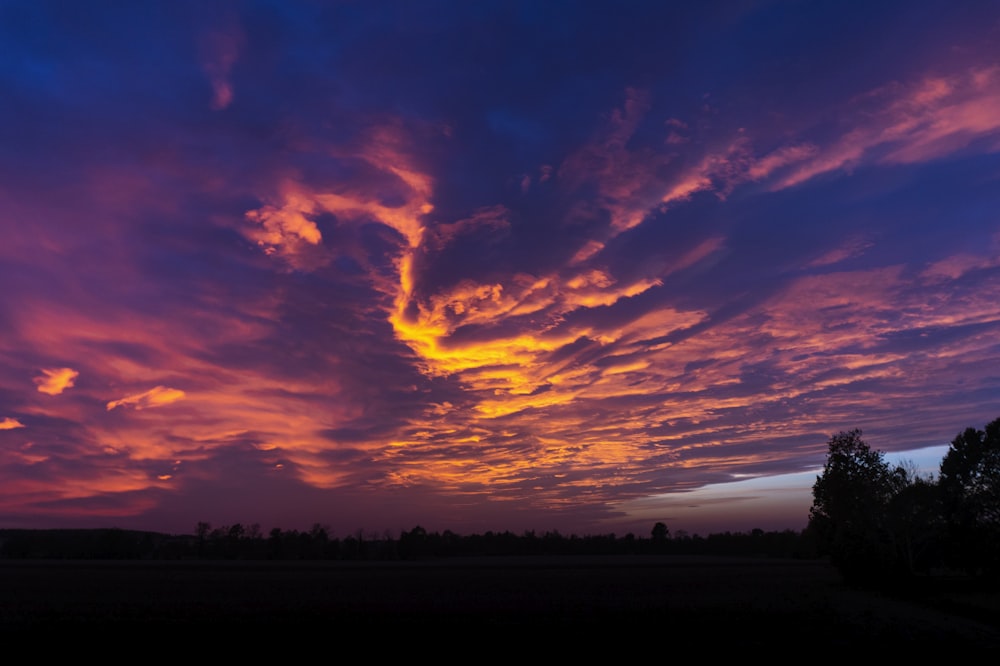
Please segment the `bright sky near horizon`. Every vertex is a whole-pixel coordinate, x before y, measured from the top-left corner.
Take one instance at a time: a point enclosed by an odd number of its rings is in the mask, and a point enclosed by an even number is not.
[[[688,533],[805,527],[813,483],[832,433],[860,427],[871,446],[933,471],[954,435],[1000,417],[1000,4],[990,1],[475,2],[86,2],[3,0],[0,17],[0,527],[111,526],[190,533],[198,521],[301,529],[320,522],[337,533],[427,530],[647,534],[655,520]]]

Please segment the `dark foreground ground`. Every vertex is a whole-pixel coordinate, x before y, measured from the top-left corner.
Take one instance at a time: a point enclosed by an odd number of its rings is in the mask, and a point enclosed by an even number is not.
[[[474,640],[482,651],[479,658],[497,651],[550,649],[568,651],[653,649],[664,654],[695,644],[704,656],[811,648],[813,656],[849,655],[860,648],[879,646],[900,655],[945,649],[957,656],[1000,646],[1000,597],[976,587],[927,585],[906,601],[846,587],[833,569],[820,561],[647,557],[593,558],[546,558],[536,557],[394,563],[151,561],[0,561],[0,635],[8,646],[29,640],[39,647],[64,635],[95,641],[145,640],[146,649],[212,640],[215,646],[283,645],[356,645],[372,656],[411,647],[416,655],[429,646],[439,651]]]

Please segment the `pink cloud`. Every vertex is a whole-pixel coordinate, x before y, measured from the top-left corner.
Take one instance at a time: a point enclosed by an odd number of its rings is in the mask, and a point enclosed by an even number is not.
[[[771,186],[771,190],[780,190],[803,183],[819,175],[837,170],[850,168],[858,162],[865,152],[873,143],[870,132],[861,130],[855,130],[845,135],[836,144],[831,147],[816,151],[813,157]]]
[[[570,186],[596,181],[600,191],[600,202],[611,214],[612,235],[636,227],[655,206],[662,195],[659,171],[672,161],[672,156],[652,151],[632,151],[627,144],[650,107],[647,94],[629,87],[625,92],[626,99],[621,109],[613,109],[604,132],[596,139],[567,158],[559,168],[560,179]]]
[[[809,267],[819,267],[832,265],[851,258],[859,256],[871,247],[874,243],[864,238],[854,238],[841,245],[820,255],[808,264]]]
[[[661,199],[661,203],[665,205],[678,201],[685,201],[691,198],[692,195],[698,192],[710,189],[712,186],[712,179],[709,177],[710,169],[707,164],[703,164],[701,167],[688,174],[672,185],[668,191],[664,193]]]
[[[857,100],[854,105],[874,106],[862,114],[852,129],[828,146],[819,148],[794,171],[773,185],[771,189],[781,189],[799,184],[822,174],[849,169],[861,163],[906,164],[936,160],[966,149],[994,152],[1000,149],[1000,115],[995,110],[1000,107],[1000,66],[973,68],[948,76],[929,76],[912,84],[887,86]]]
[[[642,93],[629,89],[624,106],[612,112],[607,135],[566,160],[560,172],[570,180],[597,180],[605,207],[611,214],[612,236],[638,226],[654,211],[688,199],[700,192],[713,191],[723,199],[742,183],[765,181],[777,177],[769,186],[773,191],[795,186],[827,173],[850,170],[862,164],[885,164],[927,162],[970,148],[991,153],[1000,149],[1000,67],[973,68],[950,76],[929,76],[911,85],[890,85],[854,100],[846,110],[854,114],[853,122],[845,121],[849,129],[826,144],[798,140],[757,157],[750,138],[740,131],[734,140],[720,150],[706,151],[695,165],[679,172],[669,168],[673,160],[671,153],[629,150],[628,140],[649,108]],[[682,122],[671,119],[666,127],[687,129]],[[681,140],[672,135],[665,140],[668,146]]]
[[[791,164],[801,162],[816,155],[818,151],[817,146],[810,144],[798,144],[777,149],[761,158],[754,161],[746,173],[747,180],[757,181],[767,178],[774,172]]]
[[[925,268],[921,276],[931,281],[954,280],[974,270],[986,269],[1000,266],[1000,257],[994,256],[990,257],[966,253],[950,256],[934,262]]]

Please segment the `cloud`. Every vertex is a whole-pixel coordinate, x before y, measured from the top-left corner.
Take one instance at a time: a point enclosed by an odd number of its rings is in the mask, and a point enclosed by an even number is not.
[[[18,420],[10,417],[6,417],[2,420],[0,420],[0,430],[9,430],[26,427]]]
[[[796,157],[805,157],[796,168],[773,184],[772,189],[777,190],[794,186],[826,173],[853,168],[861,164],[911,164],[932,161],[969,148],[988,153],[1000,151],[1000,114],[995,113],[1000,104],[1000,66],[970,68],[948,76],[927,76],[910,85],[896,84],[885,86],[855,100],[849,111],[860,114],[858,118],[845,121],[853,126],[838,139],[825,146]]]
[[[203,67],[208,77],[212,87],[213,93],[210,105],[213,110],[223,110],[233,102],[234,92],[230,74],[233,67],[237,61],[244,44],[244,33],[233,25],[227,29],[213,31],[205,37],[202,44],[203,60]]]
[[[245,213],[245,218],[257,225],[244,231],[245,235],[262,247],[267,254],[280,254],[296,268],[316,268],[309,261],[310,248],[322,243],[322,235],[314,219],[321,214],[333,214],[338,224],[377,222],[393,230],[404,240],[394,262],[405,292],[413,285],[412,265],[415,252],[424,243],[425,217],[435,209],[430,202],[432,180],[418,168],[409,152],[409,140],[396,124],[388,123],[368,129],[359,141],[361,145],[332,150],[331,161],[338,166],[355,169],[362,164],[370,176],[347,181],[315,184],[286,179],[281,183],[278,204],[269,203]],[[504,225],[502,208],[493,207],[445,231],[444,241],[475,226],[499,227]]]
[[[958,254],[934,262],[923,271],[922,276],[932,281],[955,280],[972,271],[994,268],[1000,266],[1000,255],[987,256],[968,253]],[[1000,246],[1000,242],[995,244]]]
[[[277,205],[268,205],[246,212],[246,218],[260,225],[247,231],[247,236],[261,247],[269,254],[277,252],[288,258],[294,263],[303,251],[303,246],[321,244],[322,235],[316,224],[310,217],[318,211],[315,200],[293,184],[288,183],[282,188],[281,203]]]
[[[459,237],[483,229],[493,232],[507,230],[510,226],[508,219],[510,212],[503,205],[496,205],[477,210],[470,216],[454,222],[438,224],[431,228],[435,248],[440,249],[450,244]]]
[[[862,95],[841,111],[840,124],[849,128],[831,140],[817,141],[795,138],[762,154],[755,150],[751,133],[739,128],[733,139],[719,147],[703,149],[701,156],[692,160],[693,150],[685,154],[688,166],[672,151],[677,141],[666,140],[664,150],[652,150],[648,145],[636,147],[632,139],[650,108],[647,93],[628,88],[623,109],[614,109],[604,135],[569,157],[559,171],[568,182],[596,183],[600,196],[596,202],[610,214],[610,228],[604,239],[588,239],[576,254],[578,262],[593,256],[607,240],[636,227],[671,205],[688,201],[699,192],[713,192],[720,198],[727,198],[737,186],[761,181],[772,192],[795,186],[827,173],[850,170],[864,164],[911,164],[936,160],[966,149],[989,153],[1000,151],[1000,116],[994,112],[1000,105],[1000,66],[970,68],[949,76],[926,76],[909,85],[893,84]]]
[[[75,379],[79,376],[79,372],[70,368],[54,368],[52,369],[42,369],[42,375],[34,379],[38,392],[44,393],[50,395],[58,395],[64,392],[65,390],[74,386]]]
[[[804,161],[816,155],[819,150],[817,146],[810,144],[798,144],[777,149],[766,155],[753,161],[746,173],[746,178],[753,181],[758,181],[766,178],[776,171],[789,165]]]
[[[638,226],[663,196],[662,172],[670,167],[675,158],[672,154],[648,148],[635,149],[630,146],[630,141],[650,109],[649,93],[635,88],[626,88],[624,105],[612,110],[608,123],[597,137],[567,157],[559,169],[559,176],[569,187],[585,189],[596,183],[599,195],[597,203],[610,213],[610,237]],[[589,239],[588,245],[598,239]]]
[[[605,243],[592,239],[584,243],[572,258],[570,262],[570,265],[585,262],[599,253],[605,248]]]
[[[137,410],[159,407],[182,400],[185,396],[185,392],[180,390],[161,386],[157,386],[147,391],[108,402],[107,407],[108,412],[118,407],[132,407]]]
[[[811,261],[808,265],[810,267],[819,267],[832,265],[853,258],[860,256],[866,251],[872,247],[873,243],[866,238],[860,237],[854,237],[837,247],[824,253]]]

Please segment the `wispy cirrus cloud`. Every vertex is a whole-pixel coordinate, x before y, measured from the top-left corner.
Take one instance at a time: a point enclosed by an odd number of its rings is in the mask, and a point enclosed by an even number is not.
[[[153,408],[171,404],[183,399],[187,396],[184,391],[163,386],[157,386],[144,392],[127,396],[108,402],[106,407],[108,411],[121,407],[131,407],[137,410]]]
[[[753,134],[741,128],[720,148],[703,149],[700,159],[686,166],[670,148],[680,142],[667,139],[665,149],[633,148],[629,141],[649,107],[643,92],[629,88],[624,106],[612,113],[604,140],[597,140],[564,162],[559,175],[569,180],[597,182],[602,196],[599,202],[610,214],[610,238],[642,224],[676,203],[687,202],[698,193],[711,193],[723,199],[741,185],[758,182],[773,192],[795,186],[824,174],[849,171],[863,165],[909,164],[940,159],[964,150],[983,153],[1000,152],[1000,122],[992,111],[1000,102],[1000,66],[974,66],[945,76],[928,76],[907,84],[891,84],[857,97],[839,111],[838,126],[848,128],[832,140],[817,142],[806,135],[762,153],[755,148]],[[603,248],[606,240],[590,239],[578,252],[579,261],[593,256]],[[672,128],[682,122],[673,118]]]
[[[910,164],[935,160],[965,150],[987,153],[1000,151],[1000,121],[994,111],[1000,103],[1000,65],[978,66],[944,76],[929,76],[908,84],[891,84],[859,98],[853,104],[863,110],[858,114],[854,108],[853,126],[838,139],[824,148],[814,150],[771,186],[774,190],[791,187],[833,171],[845,171],[863,164]]]
[[[847,239],[844,243],[832,249],[825,252],[811,261],[808,266],[813,268],[818,267],[827,266],[839,263],[848,259],[860,256],[875,244],[872,241],[862,236]]]

